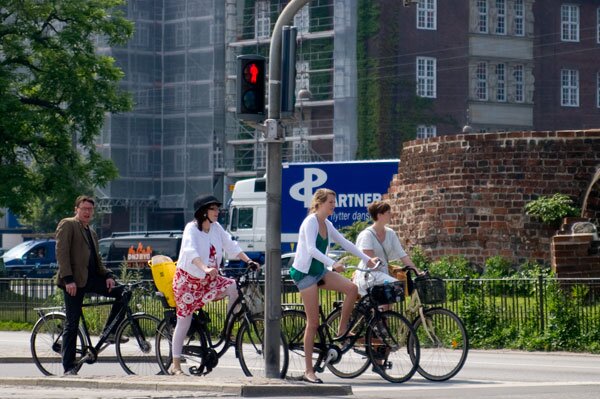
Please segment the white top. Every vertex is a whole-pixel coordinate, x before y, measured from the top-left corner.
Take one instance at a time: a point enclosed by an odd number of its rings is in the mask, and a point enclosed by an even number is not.
[[[238,255],[242,250],[236,241],[232,240],[231,236],[223,229],[217,221],[210,224],[210,228],[208,233],[203,232],[198,226],[196,221],[191,221],[185,227],[183,234],[181,246],[177,263],[177,267],[182,269],[194,276],[202,279],[206,275],[202,270],[192,263],[192,259],[200,258],[205,265],[209,265],[210,249],[211,244],[215,247],[216,253],[215,257],[216,265],[220,265],[223,254],[223,249],[230,256]]]
[[[335,262],[335,261],[317,249],[316,245],[317,235],[319,231],[318,219],[315,213],[306,216],[300,227],[297,247],[293,264],[293,267],[297,270],[304,273],[308,273],[313,257],[321,262],[330,270]],[[333,241],[341,245],[343,249],[359,257],[365,264],[371,259],[356,247],[353,243],[344,238],[342,234],[338,232],[329,220],[325,218],[325,223],[327,228],[328,250],[329,248],[329,243]]]
[[[389,260],[395,260],[407,256],[407,254],[403,248],[397,235],[392,229],[386,226],[385,229],[385,237],[383,242],[379,242],[376,236],[376,232],[370,227],[366,228],[358,235],[356,245],[361,250],[370,250],[374,251],[374,256],[379,258],[383,264],[381,271],[387,273],[387,264]],[[360,268],[366,268],[366,262],[361,262],[359,265]],[[363,272],[357,271],[358,277],[362,276]]]

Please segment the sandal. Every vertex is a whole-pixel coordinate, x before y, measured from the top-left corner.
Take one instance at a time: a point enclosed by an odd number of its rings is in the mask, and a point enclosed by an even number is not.
[[[302,381],[315,384],[321,384],[324,382],[319,378],[315,377],[315,379],[313,379],[309,378],[306,374],[303,374],[302,379]]]
[[[177,368],[179,369],[172,368],[169,373],[171,375],[179,376],[181,375],[185,375],[185,373],[181,370],[183,369]]]

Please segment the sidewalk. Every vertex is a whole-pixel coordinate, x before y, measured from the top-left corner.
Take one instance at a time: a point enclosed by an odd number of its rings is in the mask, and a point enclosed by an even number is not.
[[[118,394],[113,397],[155,397],[156,393],[168,394],[170,398],[180,393],[180,397],[188,396],[192,392],[206,394],[200,396],[278,397],[293,396],[297,397],[308,396],[339,396],[352,395],[351,385],[325,384],[313,384],[297,381],[264,378],[260,377],[214,377],[210,375],[200,377],[180,376],[150,376],[122,375],[93,377],[75,376],[69,377],[57,376],[47,377],[40,374],[39,376],[29,377],[0,377],[0,398],[76,398],[83,398],[81,389],[101,391],[111,397],[109,390],[131,391],[131,395]],[[12,332],[0,331],[0,363],[30,363],[29,332]],[[39,396],[32,396],[39,387],[49,389]],[[108,348],[103,354],[104,358],[112,356]],[[73,396],[68,396],[71,388],[80,388],[75,390]],[[51,395],[52,388],[56,389],[57,396]]]

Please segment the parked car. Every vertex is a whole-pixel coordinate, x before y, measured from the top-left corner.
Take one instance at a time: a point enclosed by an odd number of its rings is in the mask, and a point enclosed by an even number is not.
[[[128,270],[140,272],[143,278],[151,278],[151,271],[148,265],[148,261],[155,255],[165,255],[176,261],[180,250],[183,231],[149,231],[145,232],[125,232],[113,233],[110,237],[99,239],[99,251],[105,266],[113,271],[118,278],[120,275],[121,267],[125,262]]]
[[[53,277],[57,271],[56,250],[56,241],[53,239],[37,239],[35,240],[25,241],[19,244],[7,251],[2,255],[2,259],[7,277],[49,278]]]

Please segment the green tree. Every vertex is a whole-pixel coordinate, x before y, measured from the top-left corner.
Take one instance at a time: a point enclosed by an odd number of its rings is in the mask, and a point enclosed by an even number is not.
[[[25,223],[37,228],[45,228],[49,220],[54,222],[72,211],[74,198],[80,193],[91,193],[95,187],[100,186],[117,177],[117,170],[112,161],[103,159],[95,147],[95,140],[100,132],[106,114],[131,110],[131,97],[119,89],[118,84],[124,73],[115,65],[113,58],[96,53],[95,43],[97,38],[102,38],[111,46],[125,43],[132,34],[133,24],[125,19],[118,7],[123,4],[123,0],[96,0],[92,1],[70,0],[6,0],[0,8],[0,127],[0,207],[7,207],[20,216]]]

